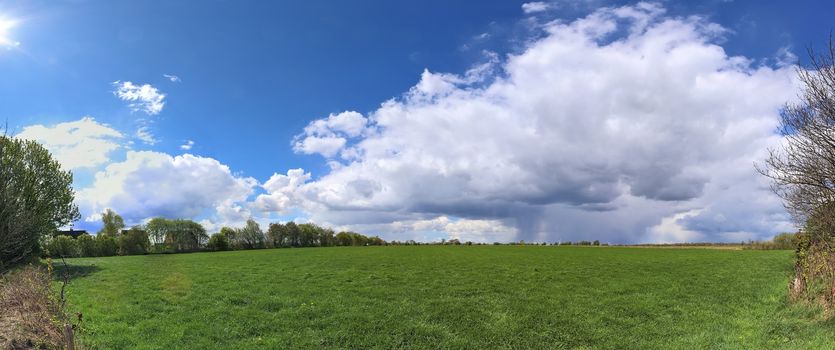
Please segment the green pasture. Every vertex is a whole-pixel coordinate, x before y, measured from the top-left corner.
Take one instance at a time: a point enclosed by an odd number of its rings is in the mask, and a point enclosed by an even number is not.
[[[71,311],[83,313],[81,340],[88,349],[294,349],[299,348],[382,349],[835,349],[835,326],[820,319],[820,311],[787,302],[787,284],[792,268],[792,251],[535,246],[386,246],[282,249],[224,252],[69,259],[72,279],[67,292]]]

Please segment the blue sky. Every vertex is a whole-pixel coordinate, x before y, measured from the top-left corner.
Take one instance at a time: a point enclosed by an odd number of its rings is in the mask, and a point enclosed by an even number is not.
[[[555,147],[550,153],[527,155],[523,146],[510,154],[483,152],[485,159],[507,159],[466,169],[470,160],[427,150],[434,144],[466,145],[467,136],[456,141],[455,126],[471,133],[480,122],[447,123],[456,109],[438,110],[462,101],[428,83],[451,83],[458,92],[499,89],[494,79],[510,81],[504,89],[521,88],[510,57],[523,57],[560,36],[548,26],[576,23],[597,13],[616,18],[618,28],[594,40],[600,47],[628,40],[627,34],[643,17],[663,30],[662,22],[673,19],[700,32],[692,43],[722,49],[726,58],[745,57],[745,67],[732,67],[749,73],[760,66],[785,75],[791,63],[805,62],[805,47],[822,45],[830,32],[835,5],[830,1],[777,2],[753,1],[655,2],[556,1],[535,4],[522,1],[432,1],[410,2],[372,1],[333,2],[313,1],[252,2],[238,1],[75,1],[9,1],[0,4],[0,18],[15,22],[5,35],[9,40],[0,54],[0,120],[6,120],[14,135],[38,124],[46,130],[90,115],[95,123],[119,132],[102,162],[73,169],[78,189],[97,187],[95,177],[110,165],[128,163],[128,152],[143,151],[174,157],[187,153],[230,171],[226,179],[242,187],[235,200],[201,197],[190,211],[170,207],[184,202],[153,203],[146,211],[124,203],[137,200],[124,185],[122,197],[91,198],[101,191],[88,191],[80,205],[88,221],[77,225],[95,229],[94,211],[113,206],[136,224],[153,215],[187,215],[210,225],[235,224],[248,215],[262,221],[295,219],[378,233],[390,239],[461,237],[477,240],[554,240],[604,236],[612,241],[733,240],[766,237],[790,226],[770,196],[766,206],[731,212],[732,203],[753,198],[707,198],[710,186],[739,176],[692,173],[691,168],[709,169],[709,164],[673,164],[662,155],[646,165],[623,165],[602,154],[594,164],[575,163],[564,147],[542,142],[539,148]],[[372,158],[373,144],[402,140],[387,152],[419,152],[408,161],[428,161],[405,172],[415,176],[471,179],[487,172],[521,176],[518,181],[546,183],[506,194],[505,177],[476,184],[472,181],[399,181],[409,176],[395,172],[389,177],[369,173],[386,158]],[[153,87],[165,103],[158,113],[137,110],[113,92],[125,82]],[[353,133],[329,124],[323,130],[304,129],[312,122],[345,111],[356,111],[364,129]],[[392,99],[409,111],[427,106],[409,93],[419,90],[436,104],[426,117],[416,112],[383,122],[381,104]],[[475,157],[490,146],[479,140],[490,139],[505,149],[517,146],[485,121],[485,132],[473,136],[472,147],[463,147]],[[664,183],[636,181],[644,171],[696,183],[695,188],[665,190]],[[266,184],[277,174],[274,182],[292,182],[289,169],[302,169],[306,189],[271,191]],[[409,132],[422,126],[408,122],[441,118],[433,124],[441,142]],[[552,179],[537,175],[547,154],[556,154],[566,169],[551,168],[544,174],[563,174]],[[535,120],[560,120],[566,108],[579,108],[572,118],[582,118],[583,106],[562,106],[562,110],[539,111]],[[755,213],[762,216],[751,223],[717,224],[717,218]],[[534,124],[555,135],[570,136],[573,125]],[[30,131],[29,136],[63,148],[60,135]],[[545,86],[544,101],[571,97]],[[777,107],[791,94],[767,90]],[[141,127],[158,141],[148,144],[135,135]],[[591,225],[592,215],[605,215],[610,226]],[[544,56],[539,59],[554,68],[564,56]],[[620,229],[616,223],[635,213],[642,217]],[[611,75],[604,67],[582,67],[575,69]],[[343,142],[323,150],[322,137]],[[685,156],[701,145],[694,142],[675,156]],[[501,227],[494,235],[477,234],[488,226]],[[483,64],[488,68],[478,76],[465,73]],[[728,165],[729,159],[714,159],[712,154],[695,156]],[[638,9],[641,19],[613,9]],[[696,126],[685,130],[701,137],[707,132]],[[256,197],[275,193],[270,205]],[[638,134],[620,141],[634,147]],[[501,123],[525,124],[524,116]],[[602,117],[620,115],[619,110],[607,110]],[[743,155],[755,161],[758,152],[753,150]],[[355,145],[361,156],[345,153]],[[97,157],[86,150],[75,157]],[[579,170],[598,167],[604,170],[585,173]],[[437,191],[422,186],[445,185]],[[643,83],[635,89],[655,90]],[[643,37],[655,33],[642,27]],[[509,93],[490,101],[517,96]],[[650,121],[664,126],[664,118]],[[588,147],[607,147],[599,142]]]

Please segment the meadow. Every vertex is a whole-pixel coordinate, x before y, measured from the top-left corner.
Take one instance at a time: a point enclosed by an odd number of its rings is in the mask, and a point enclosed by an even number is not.
[[[360,349],[523,349],[737,349],[813,349],[835,348],[835,328],[831,322],[822,320],[820,310],[787,302],[787,283],[793,267],[792,251],[776,251],[602,247],[506,246],[388,246],[279,249],[201,253],[68,259],[74,275],[67,290],[70,310],[83,313],[81,339],[87,349],[197,349],[220,348],[232,349],[323,348]]]

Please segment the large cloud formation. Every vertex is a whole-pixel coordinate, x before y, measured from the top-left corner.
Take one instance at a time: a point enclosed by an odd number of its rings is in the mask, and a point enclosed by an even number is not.
[[[111,208],[123,215],[128,223],[139,223],[148,218],[159,216],[174,218],[188,218],[207,217],[212,222],[224,223],[244,221],[250,214],[241,205],[253,191],[258,182],[252,178],[236,176],[228,167],[214,159],[186,154],[173,157],[167,154],[149,151],[128,151],[124,161],[111,163],[96,174],[92,185],[79,191],[77,198],[83,213],[87,214],[86,221],[98,221],[98,214],[107,208]],[[211,224],[210,229],[216,228]]]
[[[160,152],[131,150],[122,133],[88,118],[59,125],[26,127],[18,136],[42,141],[67,168],[95,171],[93,182],[79,190],[77,199],[88,225],[94,226],[102,209],[113,208],[132,224],[157,216],[199,219],[211,232],[223,225],[238,225],[251,216],[262,222],[294,218],[382,236],[389,240],[433,240],[444,237],[476,241],[549,241],[595,239],[612,243],[693,241],[734,241],[765,238],[793,227],[779,200],[769,191],[767,180],[755,173],[753,163],[764,158],[767,148],[782,141],[774,132],[781,104],[795,97],[794,69],[783,60],[772,66],[743,57],[727,55],[720,45],[725,29],[700,17],[669,17],[660,5],[643,3],[632,6],[600,9],[583,18],[539,24],[543,33],[519,52],[504,57],[488,52],[486,61],[459,75],[424,71],[415,87],[366,114],[347,110],[312,122],[290,144],[297,153],[320,155],[331,169],[318,177],[302,169],[281,170],[262,183],[238,174],[216,159],[188,154],[174,156]],[[162,109],[162,95],[142,94],[131,100],[150,115]]]
[[[483,64],[462,75],[423,72],[418,84],[400,98],[390,100],[365,116],[350,111],[312,122],[293,142],[296,152],[322,154],[332,167],[329,174],[300,184],[283,178],[281,184],[293,184],[292,191],[286,186],[268,186],[258,201],[261,208],[285,211],[289,205],[304,208],[314,220],[342,225],[387,225],[452,216],[465,220],[487,220],[514,227],[517,239],[546,240],[595,238],[617,242],[701,240],[735,240],[766,237],[791,227],[779,201],[768,192],[767,183],[755,174],[752,164],[780,139],[774,132],[780,106],[795,95],[793,67],[761,65],[745,57],[728,56],[719,43],[727,31],[701,17],[669,17],[658,4],[641,3],[634,6],[601,9],[571,22],[556,21],[543,25],[544,36],[530,43],[523,52]]]

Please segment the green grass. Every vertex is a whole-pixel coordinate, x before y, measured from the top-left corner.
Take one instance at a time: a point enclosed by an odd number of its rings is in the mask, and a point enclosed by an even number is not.
[[[517,349],[738,349],[835,349],[834,324],[818,320],[820,311],[787,303],[787,283],[792,267],[791,251],[738,251],[732,250],[509,246],[395,246],[387,247],[314,248],[74,259],[69,261],[75,270],[85,274],[71,280],[68,299],[72,309],[84,313],[82,340],[88,348],[202,349],[207,348],[250,349],[308,348]]]

